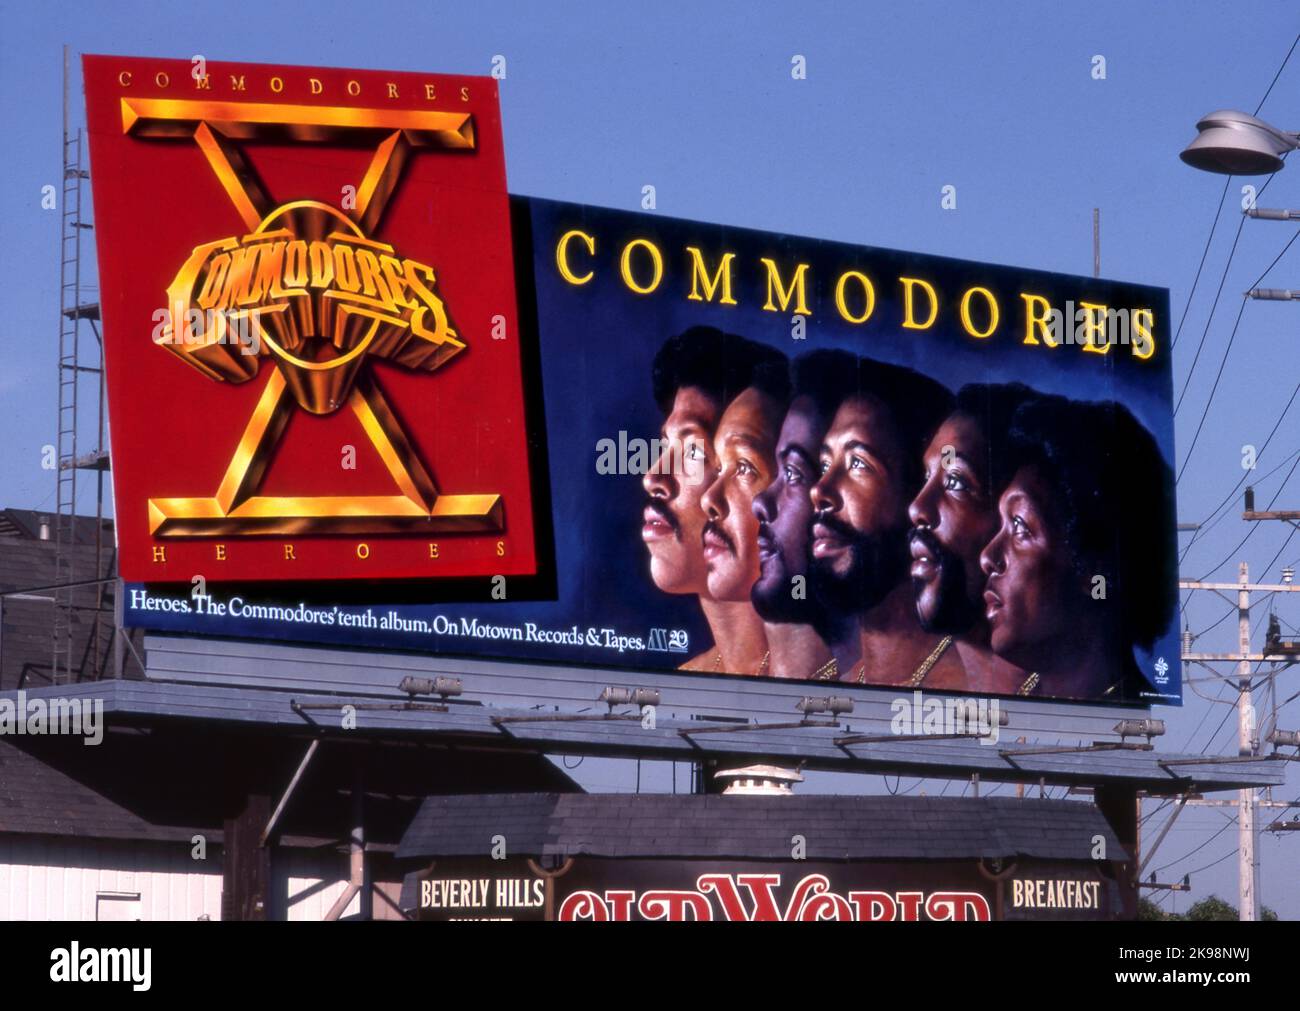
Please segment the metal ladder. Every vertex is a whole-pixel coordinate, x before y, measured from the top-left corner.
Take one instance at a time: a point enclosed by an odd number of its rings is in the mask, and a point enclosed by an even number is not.
[[[103,571],[103,475],[109,463],[104,448],[105,425],[102,339],[96,324],[100,315],[97,301],[87,301],[82,272],[82,232],[94,227],[83,219],[83,182],[90,177],[85,167],[82,131],[68,132],[65,113],[61,214],[56,489],[54,600],[51,682],[64,684],[87,677],[96,678],[102,673],[100,641],[103,633],[105,588],[102,583],[92,588],[94,606],[86,601],[91,594],[66,585],[79,580],[99,580],[110,574]],[[98,471],[97,480],[94,572],[76,564],[77,542],[78,472],[81,468]],[[78,433],[83,381],[93,381],[98,410],[98,432],[92,451],[79,455]],[[91,612],[88,641],[80,659],[73,659],[78,612]],[[90,325],[95,340],[92,347],[82,348],[82,321]],[[88,657],[92,670],[85,670]]]
[[[72,583],[76,576],[75,562],[77,487],[77,427],[79,399],[81,275],[81,182],[88,175],[82,167],[81,132],[71,135],[65,130],[63,140],[63,175],[61,199],[60,290],[56,472],[55,570],[53,582],[57,585]],[[73,589],[63,588],[54,590],[53,650],[51,678],[55,684],[72,681]]]

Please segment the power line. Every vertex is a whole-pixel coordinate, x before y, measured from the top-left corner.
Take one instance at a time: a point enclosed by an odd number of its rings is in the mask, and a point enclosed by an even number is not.
[[[1176,346],[1180,334],[1187,317],[1193,297],[1197,289],[1202,272],[1226,199],[1232,177],[1230,174],[1225,180],[1224,187],[1200,261],[1181,317],[1170,346],[1172,351]]]
[[[1232,179],[1230,174],[1225,180],[1224,187],[1200,261],[1183,312],[1171,343],[1171,350],[1175,347],[1189,311],[1190,305],[1199,283],[1202,272]],[[1300,41],[1300,34],[1298,34],[1256,108],[1255,115],[1261,109],[1284,70]]]
[[[1198,526],[1180,558],[1180,563],[1184,560],[1197,539],[1219,522],[1226,513],[1226,507],[1231,503],[1242,486],[1250,476],[1250,471],[1245,471],[1237,484],[1221,502]],[[1262,456],[1298,394],[1300,394],[1300,382],[1298,382],[1291,396],[1269,435],[1256,456]],[[1268,479],[1295,456],[1300,455],[1300,450],[1296,450],[1282,459],[1274,468],[1255,481],[1257,485]]]
[[[1264,95],[1257,106],[1254,114],[1257,115],[1277,82],[1295,50],[1300,42],[1300,33],[1293,42],[1287,54],[1269,86]]]
[[[1191,746],[1191,742],[1204,724],[1206,719],[1212,710],[1207,708],[1197,726],[1188,737],[1183,748],[1184,752]],[[1219,695],[1221,695],[1223,690],[1222,682],[1219,686]],[[1217,698],[1209,701],[1215,702],[1223,700]]]
[[[1233,826],[1234,821],[1228,821],[1220,829],[1196,847],[1181,857],[1156,869],[1153,873],[1157,874],[1187,859],[1195,853],[1202,849],[1229,828]],[[1233,853],[1237,852],[1234,847]]]
[[[1207,338],[1231,265],[1233,258],[1247,219],[1244,214],[1239,221],[1238,227],[1213,300],[1200,341],[1177,401],[1174,408],[1174,415],[1177,415],[1189,387]]]
[[[1221,863],[1231,857],[1237,854],[1238,850],[1235,846],[1224,855],[1208,864],[1202,866],[1187,873],[1189,877],[1193,874],[1196,874],[1209,869]]]
[[[1189,463],[1212,404],[1244,311],[1248,298],[1243,298],[1241,308],[1235,321],[1208,399],[1183,464],[1178,473],[1179,481]],[[1242,228],[1240,224],[1214,302],[1206,323],[1206,327],[1184,387],[1174,411],[1176,415],[1188,388],[1213,317],[1231,262]],[[1297,235],[1293,235],[1286,245],[1255,283],[1249,287],[1254,288],[1260,284],[1294,242]],[[1262,196],[1274,176],[1270,176],[1256,196]],[[1246,220],[1243,215],[1242,226]],[[1300,230],[1295,234],[1300,235]]]
[[[1252,523],[1251,527],[1236,548],[1219,563],[1199,578],[1201,582],[1206,580],[1231,560],[1250,538],[1258,528],[1258,523]],[[1290,470],[1267,505],[1266,510],[1271,510],[1300,463],[1300,455],[1297,456]]]
[[[1296,532],[1300,527],[1293,526],[1287,537],[1283,543],[1270,561],[1260,572],[1266,574],[1271,571],[1280,556],[1295,535]]]
[[[1175,415],[1189,385],[1203,346],[1215,311],[1222,288],[1232,261],[1233,255],[1244,224],[1244,215],[1241,223],[1239,227],[1226,263],[1225,263],[1223,275],[1220,282],[1219,289],[1216,293],[1215,299],[1206,322],[1206,326],[1204,331],[1191,367],[1183,390],[1179,397],[1178,404],[1175,408]],[[1183,323],[1186,318],[1187,312],[1191,302],[1192,296],[1195,292],[1208,251],[1210,247],[1211,241],[1221,213],[1232,178],[1230,174],[1228,178],[1225,182],[1224,189],[1215,216],[1202,258],[1193,282],[1192,288],[1175,336],[1171,344],[1171,350],[1176,345],[1178,336],[1181,331]],[[1278,68],[1273,78],[1256,108],[1256,115],[1263,106],[1270,94],[1289,62],[1300,40],[1300,34],[1298,34],[1295,40]],[[1271,174],[1256,194],[1256,199],[1263,194],[1272,180],[1273,176]],[[1209,402],[1207,402],[1206,412],[1208,413]],[[1210,399],[1213,400],[1213,390]],[[1285,162],[1285,153],[1282,158]],[[1187,458],[1190,459],[1190,450]]]

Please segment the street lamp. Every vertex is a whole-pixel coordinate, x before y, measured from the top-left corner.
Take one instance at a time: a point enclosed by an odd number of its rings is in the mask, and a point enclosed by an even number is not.
[[[1238,175],[1267,175],[1283,168],[1283,155],[1292,150],[1300,149],[1300,134],[1280,130],[1250,114],[1233,110],[1222,110],[1208,114],[1197,123],[1198,135],[1180,154],[1182,161],[1195,168],[1215,173]]]

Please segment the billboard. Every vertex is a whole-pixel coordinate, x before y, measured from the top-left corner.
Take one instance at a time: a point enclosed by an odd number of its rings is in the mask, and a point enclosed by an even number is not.
[[[127,579],[169,582],[405,578],[535,574],[536,566],[507,194],[496,83],[492,78],[88,56],[84,64],[99,259],[120,572]]]
[[[146,285],[119,207],[100,236],[105,294],[129,302],[108,313],[110,402],[128,624],[163,630],[694,673],[703,677],[769,678],[1135,704],[1179,702],[1171,388],[1167,291],[1163,289],[518,197],[507,221],[494,100],[476,107],[475,149],[416,151],[407,161],[440,187],[440,173],[494,159],[471,215],[444,189],[431,225],[418,177],[404,176],[378,234],[364,212],[330,233],[335,244],[381,241],[437,271],[436,295],[454,312],[464,350],[443,365],[437,350],[415,356],[437,372],[380,355],[348,397],[383,391],[409,445],[448,494],[417,495],[420,515],[377,517],[346,502],[326,524],[267,516],[266,499],[301,506],[305,491],[338,502],[340,436],[325,422],[342,417],[373,433],[380,412],[311,411],[339,399],[332,389],[285,376],[286,438],[263,460],[267,487],[233,507],[175,505],[209,471],[222,491],[237,485],[227,469],[249,441],[244,419],[283,373],[280,305],[251,318],[269,376],[231,387],[203,371],[215,359],[153,342],[139,330],[150,299],[205,287],[175,266],[212,273],[211,258],[260,244],[293,210],[241,234],[219,189],[201,213],[175,196],[167,257],[153,252]],[[94,150],[142,166],[160,149],[215,186],[206,156],[171,135],[136,138],[117,91],[91,114],[115,135]],[[250,161],[264,161],[284,199],[324,203],[343,171],[300,176],[304,155],[248,143]],[[153,397],[219,407],[231,409],[160,433]],[[292,71],[334,102],[353,72]],[[91,64],[102,89],[117,86],[117,63]],[[438,516],[442,499],[472,503],[467,514]],[[312,157],[330,142],[308,130]],[[501,341],[489,329],[498,314],[507,320]],[[237,110],[222,129],[241,138]]]
[[[996,875],[983,869],[980,860],[896,861],[770,861],[703,859],[616,859],[576,856],[548,870],[531,859],[441,858],[405,879],[401,905],[419,919],[435,921],[492,920],[542,920],[607,922],[649,921],[808,922],[824,921],[883,922],[1026,920],[1096,920],[1117,918],[1122,908],[1112,865],[1022,859]]]

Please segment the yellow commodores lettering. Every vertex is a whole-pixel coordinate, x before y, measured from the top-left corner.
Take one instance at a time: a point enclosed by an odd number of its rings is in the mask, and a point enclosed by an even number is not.
[[[937,317],[939,304],[935,289],[930,283],[922,279],[907,277],[900,277],[898,281],[902,284],[904,293],[904,319],[901,326],[910,329],[924,330],[932,326]],[[925,293],[929,301],[929,314],[924,322],[917,322],[915,316],[914,291],[915,287],[920,287]]]
[[[716,294],[721,287],[720,305],[737,305],[732,295],[732,286],[731,265],[735,255],[731,252],[725,253],[711,279],[708,274],[703,252],[696,247],[691,246],[686,248],[692,259],[692,270],[691,291],[687,299],[698,301],[713,301]],[[703,295],[699,294],[702,287]]]
[[[934,328],[942,312],[956,315],[949,325],[977,340],[989,340],[1023,325],[1016,337],[1026,346],[1056,348],[1063,343],[1077,343],[1086,352],[1105,354],[1110,350],[1109,318],[1117,315],[1104,304],[1065,300],[1055,307],[1051,296],[1025,291],[1012,293],[976,283],[959,292],[941,292],[933,281],[918,276],[896,276],[901,292],[895,320],[877,321],[877,286],[885,281],[866,268],[841,270],[829,294],[841,319],[856,326],[879,322],[921,332]],[[762,284],[764,310],[811,316],[810,286],[815,282],[810,263],[781,263],[768,256],[746,266],[736,252],[684,244],[677,259],[668,258],[653,237],[638,237],[627,241],[618,252],[618,267],[624,287],[640,296],[671,289],[687,301],[733,306],[748,293],[755,298]],[[596,234],[574,227],[560,234],[554,253],[557,272],[570,286],[586,285],[611,266]],[[1139,360],[1150,360],[1156,353],[1155,311],[1146,307],[1117,311],[1128,314],[1129,340],[1132,355]],[[1005,316],[1001,309],[1019,297],[1024,315],[1010,308]],[[1083,311],[1074,319],[1063,318],[1077,307]]]
[[[1081,343],[1082,351],[1105,355],[1110,349],[1107,331],[1107,306],[1080,301],[1077,306],[1084,311],[1083,330]]]
[[[657,288],[663,276],[663,259],[658,247],[646,239],[638,238],[630,241],[624,248],[620,262],[620,268],[623,279],[629,289],[639,294],[649,294]],[[632,273],[632,254],[635,249],[644,249],[648,254],[653,269],[651,280],[644,286],[638,283]]]
[[[1154,313],[1151,309],[1143,308],[1134,309],[1131,317],[1132,337],[1131,346],[1132,354],[1139,359],[1146,360],[1153,356],[1155,345],[1153,332],[1154,320]]]
[[[439,546],[437,542],[429,542],[429,557],[432,559],[439,559]]]
[[[806,299],[806,275],[809,265],[802,263],[798,265],[789,286],[785,286],[782,282],[777,264],[772,259],[764,257],[760,260],[767,270],[767,297],[763,309],[769,311],[778,311],[776,301],[779,301],[781,311],[789,311],[791,300],[795,301],[794,314],[805,316],[811,315]]]
[[[195,86],[196,90],[211,90],[211,76],[206,74],[195,79]]]
[[[160,71],[155,76],[155,83],[160,87],[165,88],[169,86],[170,80],[169,76],[165,71]]]
[[[572,285],[581,285],[590,281],[594,275],[594,270],[588,270],[584,275],[578,275],[573,272],[568,259],[568,246],[571,240],[577,238],[581,240],[587,248],[588,254],[595,255],[596,241],[594,237],[574,228],[561,236],[556,248],[556,257],[557,267],[562,277]]]
[[[505,545],[504,541],[498,541],[496,545],[496,552],[498,557],[504,556],[505,552]]]
[[[118,77],[119,83],[122,87],[130,87],[132,82],[132,74],[129,70],[120,72]]]
[[[967,333],[974,337],[983,339],[989,337],[996,330],[999,320],[999,311],[997,302],[992,292],[982,287],[972,287],[965,292],[960,303],[960,315],[963,326]],[[977,329],[973,321],[970,309],[971,298],[977,294],[982,296],[986,303],[986,310],[988,317],[988,326],[982,330]]]
[[[875,306],[875,291],[871,280],[862,272],[850,270],[843,273],[837,281],[835,291],[835,303],[842,318],[849,322],[857,324],[865,323],[871,316]],[[848,308],[846,296],[846,286],[850,280],[855,280],[862,290],[864,306],[860,315],[854,315]]]
[[[1025,302],[1025,334],[1023,343],[1027,345],[1039,345],[1038,335],[1041,335],[1043,343],[1050,347],[1059,346],[1060,341],[1052,336],[1049,325],[1052,308],[1047,298],[1038,294],[1021,293],[1020,298]]]
[[[293,544],[283,544],[284,552],[284,556],[285,560],[296,560]]]
[[[222,544],[217,544],[215,547],[215,551],[216,559],[222,561],[227,559],[226,545]]]
[[[154,546],[152,549],[152,561],[156,563],[162,563],[166,562],[166,546]]]

